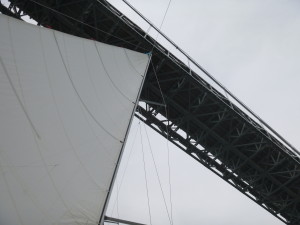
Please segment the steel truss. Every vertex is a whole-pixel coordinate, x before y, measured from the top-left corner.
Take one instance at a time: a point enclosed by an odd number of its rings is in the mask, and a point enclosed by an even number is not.
[[[154,44],[152,60],[153,64],[149,69],[142,93],[136,116],[152,128],[231,185],[281,220],[287,224],[293,225],[300,224],[300,156],[294,149],[263,126],[254,118],[235,104],[200,77],[182,62],[111,5],[105,0],[72,0],[68,1],[56,0],[10,0],[10,8],[0,5],[1,12],[18,18],[27,15],[34,19],[39,25],[51,28],[82,37],[92,39],[142,52],[150,52]]]

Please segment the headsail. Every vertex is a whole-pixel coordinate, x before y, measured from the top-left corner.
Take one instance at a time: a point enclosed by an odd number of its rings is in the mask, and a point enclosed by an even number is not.
[[[122,147],[126,138],[126,134],[132,118],[149,59],[147,55],[124,49],[103,44],[32,25],[0,14],[0,179],[0,224],[11,225],[82,225],[97,225],[99,221]]]

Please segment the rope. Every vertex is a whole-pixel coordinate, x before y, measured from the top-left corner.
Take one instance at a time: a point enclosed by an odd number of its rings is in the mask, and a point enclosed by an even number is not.
[[[169,183],[169,195],[170,201],[171,215],[172,225],[173,223],[173,211],[172,194],[171,176],[170,160],[170,156],[169,141],[169,130],[168,125],[166,125],[167,137],[167,147],[168,157],[167,159],[168,163],[168,167]],[[153,63],[151,60],[151,62],[156,79],[162,98],[164,106],[166,117],[167,119],[168,117],[167,106],[162,90],[161,86],[159,82],[158,76],[157,76],[155,68]]]
[[[164,15],[163,19],[159,28],[160,31],[164,22],[168,11],[172,0],[169,0],[167,8]]]
[[[159,30],[160,31],[162,27],[166,17],[168,11],[172,0],[169,0],[168,5],[165,11],[162,21],[160,25]],[[156,43],[159,35],[160,33],[158,32],[155,39],[153,45],[152,43],[152,48],[151,52],[152,52],[155,46],[154,43]],[[126,2],[126,0],[124,0],[122,1]],[[151,28],[150,26],[149,30],[150,32],[150,28]]]
[[[252,116],[258,120],[265,126],[264,130],[269,133],[270,131],[272,135],[275,135],[277,139],[285,145],[285,147],[289,147],[288,152],[287,151],[283,149],[283,150],[291,156],[291,152],[292,153],[299,157],[300,156],[300,152],[291,144],[286,140],[277,132],[271,127],[260,117],[256,114],[240,100],[231,92],[224,86],[212,75],[199,64],[188,54],[182,49],[173,41],[162,32],[154,25],[144,16],[135,8],[128,2],[126,0],[122,0],[126,4],[138,15],[147,23],[163,36],[169,43],[173,46],[182,54],[186,57],[212,81],[219,87],[224,90],[224,92],[228,93],[230,97],[236,101],[243,108],[242,111],[248,115],[247,113],[251,114]],[[293,157],[295,156],[292,156],[295,161],[297,162],[299,161]],[[160,49],[156,47],[156,48],[164,54],[164,52],[160,50]],[[281,145],[275,144],[278,146],[282,149]],[[180,69],[182,69],[189,74],[191,74],[182,68]],[[265,135],[262,131],[261,133]],[[175,63],[178,65],[178,62]],[[167,54],[164,55],[168,56]],[[212,90],[207,89],[210,91]],[[230,102],[232,105],[231,101]]]
[[[164,203],[167,213],[170,224],[172,224],[172,222],[168,209],[165,197],[162,186],[161,180],[159,175],[157,166],[155,160],[151,145],[147,130],[145,124],[146,123],[143,123],[145,132],[146,134],[147,139],[150,150],[151,155],[152,159],[155,169],[156,174],[159,184],[162,195],[164,202]]]
[[[125,0],[121,0],[124,2],[135,12],[152,27],[156,30],[171,44],[181,53],[185,56],[198,68],[208,77],[216,84],[226,92],[239,104],[244,108],[244,110],[251,114],[254,118],[258,119],[267,129],[263,128],[268,132],[271,131],[271,133],[277,137],[280,141],[284,143],[284,145],[290,148],[287,153],[290,155],[292,153],[298,156],[300,155],[299,151],[291,144],[286,140],[263,120],[257,115],[240,100],[232,93],[218,81],[207,71],[192,58],[184,51],[163,33],[154,25]],[[60,12],[50,7],[44,5],[34,0],[28,0],[50,10],[66,17],[93,29],[109,35],[125,42],[126,43],[131,45],[135,47],[138,47],[148,52],[149,50],[134,44],[119,37],[111,34],[98,28],[92,26],[70,16]],[[154,43],[150,43],[149,41],[147,42],[151,44],[154,46]],[[294,161],[295,159],[298,163],[298,161],[293,156]],[[103,5],[101,2],[97,1],[99,3]]]
[[[171,215],[171,224],[173,224],[173,211],[172,194],[171,175],[170,160],[170,151],[168,143],[169,141],[169,134],[168,125],[166,125],[167,135],[167,154],[168,172],[169,190],[170,207]],[[157,76],[153,62],[154,61],[151,61],[154,73],[158,84],[159,88],[163,101],[165,109],[166,117],[167,118],[168,118],[167,111],[167,107],[166,102],[164,98],[160,84]],[[159,29],[160,31],[162,27],[169,9],[172,0],[169,0],[168,4],[163,17],[162,21],[160,25]],[[154,47],[154,43],[156,43],[159,35],[159,32],[158,32],[152,47],[151,54],[155,46]],[[125,0],[124,0],[122,1],[127,1]]]
[[[134,148],[133,148],[134,146],[138,131],[138,126],[137,129],[135,133],[133,143],[131,147],[127,161],[125,165],[125,168],[121,178],[120,185],[116,187],[118,188],[117,191],[117,195],[119,194],[121,187],[122,186],[126,171],[127,171],[128,166],[131,156],[133,152]],[[117,201],[117,197],[114,202],[113,208],[112,211],[112,215],[113,215]]]
[[[150,207],[150,203],[149,192],[147,179],[146,166],[145,159],[145,155],[143,147],[143,143],[141,129],[141,125],[139,131],[140,129],[141,145],[142,149],[143,163],[144,174],[146,187],[147,196],[148,210],[150,220],[150,224],[152,224],[151,212]],[[140,122],[139,120],[139,124],[140,126]]]

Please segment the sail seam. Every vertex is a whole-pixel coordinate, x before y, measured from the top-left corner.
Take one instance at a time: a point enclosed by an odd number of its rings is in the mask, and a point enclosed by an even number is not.
[[[58,118],[62,127],[63,132],[70,146],[70,148],[74,153],[78,161],[87,174],[98,188],[102,190],[100,191],[106,191],[105,187],[101,186],[97,183],[93,177],[84,165],[77,152],[74,145],[71,140],[63,121],[59,107],[57,103],[57,101],[54,95],[54,92],[51,80],[49,75],[48,66],[46,62],[45,53],[43,50],[43,59],[45,67],[45,70],[49,86],[51,92],[51,96],[55,107]],[[100,146],[107,150],[107,147],[103,145],[103,144],[99,139],[92,128],[91,129],[95,137],[95,139]],[[43,42],[42,43],[41,33],[39,32],[41,43],[41,48],[44,49]],[[82,143],[82,145],[85,145],[87,143]],[[86,118],[87,123],[89,123],[89,122]],[[77,147],[79,146],[81,145],[77,145]],[[85,115],[84,115],[85,117],[87,116]]]
[[[119,93],[125,98],[129,101],[133,103],[134,104],[135,104],[133,100],[132,100],[123,93],[117,86],[111,78],[107,70],[102,58],[97,45],[96,42],[94,42],[96,50],[97,50],[97,53],[99,57],[101,63],[105,72],[105,73],[112,84]]]
[[[100,128],[101,128],[109,135],[114,139],[122,143],[124,142],[121,140],[120,140],[107,130],[101,125],[101,124],[95,117],[84,102],[77,89],[76,88],[71,76],[67,67],[64,59],[60,48],[59,45],[57,38],[54,31],[53,32],[54,37],[59,53],[61,58],[65,69],[71,84],[78,98],[85,109],[91,117],[96,123]]]
[[[103,101],[99,95],[99,92],[98,94],[97,89],[95,83],[95,79],[93,79],[92,73],[90,68],[88,59],[87,58],[87,51],[85,47],[84,46],[84,41],[82,47],[83,51],[83,55],[85,60],[86,66],[87,71],[88,69],[88,77],[92,85],[93,89],[95,93],[95,95],[100,104],[103,105]],[[117,125],[116,121],[112,118],[110,113],[108,112],[106,107],[104,107],[102,108],[105,113],[109,118],[114,125],[116,126]]]
[[[19,96],[10,77],[6,68],[2,59],[2,57],[0,57],[0,62],[6,76],[7,77],[11,87],[24,113],[31,127],[38,138],[38,139],[42,139],[41,138],[39,134],[30,117],[28,113]]]
[[[123,50],[127,59],[129,63],[129,64],[138,75],[142,76],[144,76],[140,74],[140,73],[133,64],[128,55],[127,51],[128,50],[124,48]]]

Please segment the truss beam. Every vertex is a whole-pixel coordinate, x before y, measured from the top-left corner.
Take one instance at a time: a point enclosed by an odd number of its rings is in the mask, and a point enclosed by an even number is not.
[[[300,159],[299,154],[266,129],[256,120],[241,109],[199,76],[170,52],[149,36],[140,28],[105,0],[72,0],[68,1],[46,0],[10,0],[11,5],[8,9],[0,5],[0,12],[20,18],[27,15],[37,21],[39,25],[52,28],[67,33],[146,53],[153,49],[152,66],[150,65],[136,116],[157,132],[168,139],[186,153],[275,216],[287,224],[294,225],[300,222]]]

